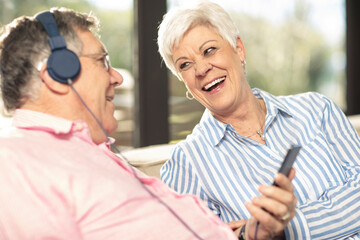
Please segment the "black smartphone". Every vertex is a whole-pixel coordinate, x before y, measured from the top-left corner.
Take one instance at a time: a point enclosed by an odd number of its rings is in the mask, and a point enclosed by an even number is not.
[[[301,149],[301,146],[295,145],[293,145],[288,151],[282,164],[278,172],[283,174],[286,176],[288,176],[289,173],[296,158],[298,154],[300,149]],[[275,182],[272,184],[276,186]]]

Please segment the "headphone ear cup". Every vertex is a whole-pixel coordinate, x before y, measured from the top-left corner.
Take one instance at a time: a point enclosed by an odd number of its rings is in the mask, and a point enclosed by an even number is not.
[[[81,68],[80,61],[77,55],[72,51],[66,48],[62,49],[53,51],[49,58],[47,62],[47,70],[50,76],[55,80],[61,83],[63,83],[67,84],[68,79],[75,80],[78,76],[80,72]]]

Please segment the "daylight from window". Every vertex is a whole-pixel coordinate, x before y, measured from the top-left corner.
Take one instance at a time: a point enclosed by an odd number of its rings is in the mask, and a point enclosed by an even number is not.
[[[345,92],[345,67],[346,63],[345,44],[345,0],[339,0],[242,0],[238,1],[230,0],[213,0],[228,10],[238,27],[247,52],[247,78],[251,86],[263,89],[275,95],[282,95],[298,93],[308,91],[317,91],[329,97],[346,111]],[[64,1],[58,0],[52,3],[88,12],[93,11],[100,19],[102,24],[101,39],[109,50],[112,66],[118,69],[124,75],[124,84],[117,90],[114,102],[116,106],[115,116],[119,122],[119,127],[114,135],[119,145],[132,146],[132,136],[134,128],[133,113],[134,96],[133,91],[134,81],[132,75],[132,54],[133,0],[105,0],[100,1],[92,0]],[[200,118],[204,109],[198,102],[187,100],[185,96],[186,88],[176,77],[169,73],[169,104],[170,140],[175,142],[186,137]],[[3,0],[0,4],[0,25],[5,24],[16,16],[25,15],[32,15],[48,7],[49,3],[43,0],[25,1],[21,4],[15,4],[8,0]],[[191,0],[168,0],[168,8],[176,7]],[[0,126],[10,123],[9,118],[0,117]]]

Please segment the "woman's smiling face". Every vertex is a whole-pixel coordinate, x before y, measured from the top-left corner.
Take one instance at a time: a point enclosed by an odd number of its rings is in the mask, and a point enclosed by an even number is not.
[[[181,40],[178,45],[173,48],[173,59],[179,76],[185,83],[188,89],[195,98],[215,115],[224,115],[231,114],[241,103],[243,95],[249,89],[243,86],[248,86],[243,70],[242,63],[245,59],[245,51],[240,38],[237,39],[237,47],[235,49],[215,31],[210,27],[202,25],[198,25],[188,30]]]

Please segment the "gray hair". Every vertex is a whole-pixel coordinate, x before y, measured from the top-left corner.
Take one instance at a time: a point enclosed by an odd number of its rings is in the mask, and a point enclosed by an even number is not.
[[[39,93],[41,80],[37,70],[37,66],[40,62],[49,57],[51,52],[46,31],[41,24],[35,17],[21,16],[2,28],[0,39],[0,63],[1,93],[4,104],[7,111],[12,111],[24,104],[28,100],[37,100]],[[97,18],[88,14],[80,13],[64,8],[53,8],[49,11],[54,15],[60,34],[64,37],[67,44],[67,48],[72,50],[77,54],[81,53],[82,47],[82,43],[80,39],[76,34],[75,29],[88,30],[97,34],[99,22]]]
[[[168,13],[165,14],[162,22],[159,27],[158,34],[158,42],[159,52],[163,59],[167,67],[171,70],[174,75],[177,75],[177,71],[172,58],[172,49],[177,46],[186,32],[196,26],[202,25],[207,26],[212,28],[220,35],[236,50],[236,40],[239,35],[239,31],[230,16],[222,7],[215,3],[207,1],[203,1],[194,5],[186,7],[184,6],[171,9]]]

